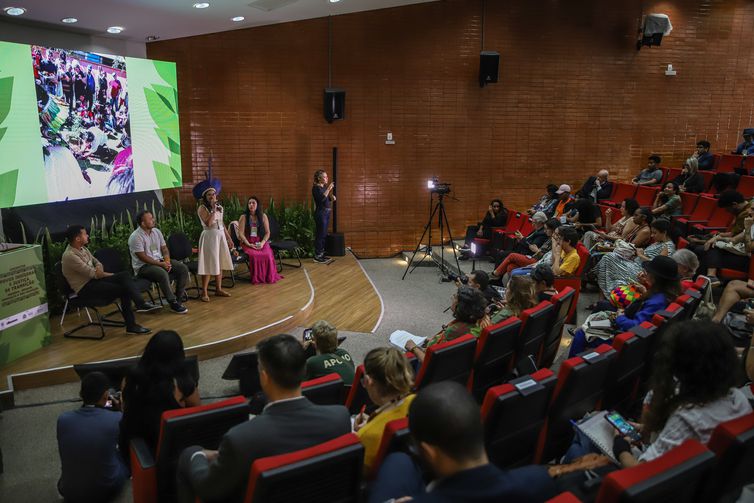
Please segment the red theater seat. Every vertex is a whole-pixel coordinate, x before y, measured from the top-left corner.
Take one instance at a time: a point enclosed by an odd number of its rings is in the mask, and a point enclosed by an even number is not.
[[[244,503],[285,503],[294,502],[323,503],[338,502],[342,503],[359,501],[361,488],[364,448],[355,434],[350,433],[327,442],[305,449],[286,454],[257,459],[251,467]]]
[[[513,367],[516,344],[520,334],[522,323],[518,317],[511,317],[497,324],[484,328],[481,333],[477,345],[471,381],[471,391],[478,401],[482,400],[488,388],[503,382]]]
[[[638,399],[639,385],[645,364],[649,357],[650,337],[642,337],[632,332],[626,332],[616,336],[613,341],[613,348],[616,352],[616,356],[611,367],[608,375],[606,392],[603,401],[603,409],[616,409],[623,413],[628,413],[631,407]]]
[[[628,183],[624,183],[618,182],[614,184],[613,193],[609,199],[599,202],[602,204],[615,207],[619,207],[624,200],[628,198],[634,198],[638,186]]]
[[[353,415],[360,413],[362,406],[366,406],[366,411],[371,411],[375,406],[369,397],[367,392],[361,383],[364,373],[364,367],[362,363],[355,368],[354,379],[346,398],[345,405],[349,410],[349,412]]]
[[[636,201],[638,202],[640,206],[646,206],[651,207],[656,197],[659,190],[659,186],[655,187],[643,185],[639,185],[637,189],[635,196]]]
[[[740,193],[746,198],[750,198],[754,197],[754,176],[742,176],[736,189]]]
[[[722,268],[718,270],[718,277],[722,280],[727,281],[737,279],[742,280],[746,280],[750,278],[754,278],[754,254],[750,259],[748,269],[747,271],[742,271],[734,269],[726,268]]]
[[[673,220],[677,223],[678,231],[684,236],[688,234],[690,230],[690,226],[696,223],[704,223],[708,221],[712,213],[717,207],[717,200],[713,198],[704,196],[699,196],[697,203],[692,212],[689,216],[674,217]]]
[[[740,155],[730,154],[721,155],[717,164],[716,170],[719,172],[734,172],[735,169],[743,167],[744,157]]]
[[[684,192],[680,194],[681,200],[681,216],[686,216],[687,217],[691,215],[699,199],[699,194]]]
[[[395,452],[410,452],[410,434],[408,422],[408,418],[404,417],[390,421],[385,426],[378,451],[371,469],[370,478],[375,478],[383,461],[388,454]]]
[[[343,403],[344,388],[344,384],[339,374],[333,373],[322,377],[302,382],[301,387],[302,394],[312,402],[319,405],[339,405]]]
[[[557,314],[554,305],[548,301],[544,301],[532,308],[527,309],[522,312],[520,317],[523,323],[516,347],[516,363],[525,358],[532,357],[535,364],[540,359],[543,345],[555,320]]]
[[[475,336],[470,333],[452,340],[427,347],[426,355],[422,365],[417,374],[414,387],[418,390],[432,383],[449,380],[455,381],[466,386],[470,376],[476,351],[477,340]]]
[[[538,436],[545,419],[556,381],[555,375],[548,369],[541,369],[533,374],[520,377],[505,384],[490,388],[485,395],[481,411],[485,434],[486,449],[491,462],[502,468],[521,466],[532,462]]]
[[[563,328],[568,319],[574,305],[576,297],[576,291],[570,287],[566,287],[549,300],[555,308],[555,315],[553,323],[543,343],[543,349],[538,364],[540,368],[550,367],[554,361],[560,346]]]
[[[688,232],[691,234],[704,234],[714,232],[719,232],[727,230],[735,217],[727,209],[716,207],[706,221],[692,224],[690,224],[690,228]]]
[[[608,474],[603,480],[595,503],[614,503],[685,502],[698,501],[699,491],[704,487],[704,483],[715,462],[715,455],[696,440],[687,440],[683,444],[654,460]]]
[[[546,501],[545,503],[582,503],[580,499],[570,492],[564,492]]]
[[[559,370],[557,383],[549,409],[546,421],[540,433],[534,463],[545,463],[564,454],[573,437],[573,430],[570,421],[581,418],[587,412],[598,409],[605,391],[605,382],[616,353],[610,346],[603,344],[596,348],[564,361]]]
[[[222,437],[230,428],[249,420],[249,405],[244,397],[239,396],[211,404],[194,407],[171,410],[163,413],[161,422],[159,439],[156,451],[153,455],[143,438],[132,439],[130,456],[131,462],[133,499],[134,503],[154,503],[175,500],[176,469],[178,458],[184,449],[192,445],[200,445],[208,449],[217,449]]]
[[[708,489],[701,501],[713,501],[722,495],[736,495],[744,485],[754,482],[754,412],[750,414],[719,424],[713,432],[707,447],[716,454],[718,462],[707,485]]]

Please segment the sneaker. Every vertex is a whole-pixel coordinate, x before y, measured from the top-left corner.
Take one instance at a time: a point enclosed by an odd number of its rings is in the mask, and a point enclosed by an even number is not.
[[[324,263],[330,260],[323,255],[321,256],[315,256],[313,260],[316,262],[320,263]]]
[[[149,312],[154,310],[161,309],[161,306],[156,305],[150,302],[146,302],[141,305],[137,307],[136,312],[141,313]]]
[[[176,302],[170,303],[170,307],[172,311],[178,314],[186,314],[188,311],[188,309],[178,301],[174,301]]]
[[[184,290],[179,293],[178,292],[174,295],[176,295],[177,302],[182,303],[187,302],[188,300],[188,296],[185,290]]]
[[[145,327],[143,327],[137,324],[134,325],[129,327],[126,327],[126,333],[141,335],[150,334],[151,330]]]

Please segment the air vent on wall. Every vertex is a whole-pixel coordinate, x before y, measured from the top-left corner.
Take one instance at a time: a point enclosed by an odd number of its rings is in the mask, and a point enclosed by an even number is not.
[[[256,0],[248,4],[251,7],[268,12],[278,9],[297,2],[299,0]]]

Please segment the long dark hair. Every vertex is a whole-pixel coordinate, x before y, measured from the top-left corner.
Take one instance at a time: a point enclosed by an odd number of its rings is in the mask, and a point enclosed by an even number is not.
[[[645,434],[661,431],[671,414],[680,407],[707,404],[725,396],[737,383],[739,368],[734,347],[727,332],[720,324],[707,321],[685,321],[675,323],[669,327],[659,342],[659,347],[655,354],[650,382],[650,388],[653,394],[644,418]]]
[[[215,190],[213,189],[207,189],[202,195],[200,201],[203,206],[209,211],[211,209],[210,204],[207,198],[207,194],[209,193],[209,190]],[[219,201],[218,204],[219,206]]]
[[[260,201],[257,196],[253,195],[247,199],[246,207],[243,214],[245,215],[246,220],[246,224],[249,229],[251,228],[251,213],[249,209],[249,201],[255,200],[257,204],[257,208],[254,214],[257,220],[258,236],[261,228],[263,231],[264,212],[261,205]]]

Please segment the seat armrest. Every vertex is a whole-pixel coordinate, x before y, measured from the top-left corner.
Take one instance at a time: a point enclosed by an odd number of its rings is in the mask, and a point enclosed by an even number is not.
[[[130,446],[131,448],[132,459],[136,461],[140,469],[149,469],[155,467],[155,460],[152,452],[143,438],[138,437],[131,440]]]
[[[130,453],[132,477],[132,490],[134,503],[157,503],[157,486],[156,463],[153,454],[143,438],[133,438],[130,444]]]

